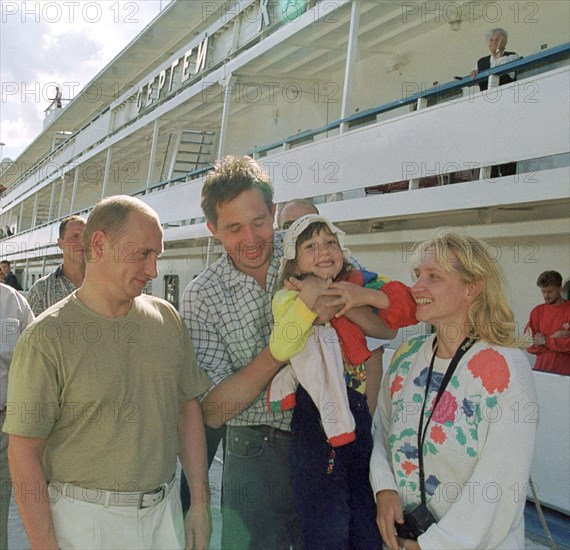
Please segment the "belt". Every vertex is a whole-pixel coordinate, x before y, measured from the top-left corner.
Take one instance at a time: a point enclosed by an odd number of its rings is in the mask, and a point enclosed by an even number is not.
[[[142,492],[115,492],[96,489],[90,489],[70,484],[55,481],[49,483],[50,487],[54,487],[59,494],[68,498],[90,503],[103,505],[106,507],[112,506],[125,507],[131,507],[142,509],[152,507],[163,501],[167,495],[174,482],[174,474],[170,480],[153,490]]]
[[[269,425],[248,425],[249,428],[262,433],[267,437],[271,439],[275,437],[281,438],[285,438],[290,439],[291,437],[291,432],[285,430],[279,429]]]

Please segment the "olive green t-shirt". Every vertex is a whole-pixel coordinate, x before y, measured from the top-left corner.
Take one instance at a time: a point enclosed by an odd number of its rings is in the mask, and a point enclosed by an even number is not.
[[[23,334],[15,350],[9,377],[5,432],[26,437],[47,439],[44,465],[47,481],[59,481],[96,489],[119,491],[140,491],[152,489],[167,481],[175,472],[178,447],[177,423],[180,403],[193,399],[205,391],[211,383],[207,375],[197,367],[193,346],[186,327],[174,308],[162,299],[143,295],[136,298],[127,314],[114,319],[99,316],[86,307],[74,293],[44,312]]]

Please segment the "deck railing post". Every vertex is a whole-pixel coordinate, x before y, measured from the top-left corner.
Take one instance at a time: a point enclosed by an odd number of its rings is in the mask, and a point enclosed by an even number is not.
[[[361,0],[354,0],[351,7],[352,11],[350,25],[345,71],[344,86],[341,111],[341,119],[348,117],[351,106],[353,76],[357,51],[358,41],[358,35],[360,16]],[[340,133],[345,132],[348,128],[348,123],[342,123],[340,127]]]

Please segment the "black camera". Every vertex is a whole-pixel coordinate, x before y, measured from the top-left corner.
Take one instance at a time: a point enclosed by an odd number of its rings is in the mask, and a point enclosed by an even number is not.
[[[396,523],[396,530],[399,537],[412,540],[417,540],[419,536],[423,534],[432,524],[436,523],[436,520],[425,504],[421,503],[409,511],[404,513],[404,523],[400,524]]]

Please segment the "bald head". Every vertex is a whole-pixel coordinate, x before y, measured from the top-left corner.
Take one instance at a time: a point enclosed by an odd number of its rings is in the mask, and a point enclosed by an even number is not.
[[[306,199],[294,199],[294,200],[287,202],[281,209],[278,215],[278,219],[277,220],[279,229],[287,229],[291,223],[299,218],[308,214],[319,214],[318,210],[312,202]]]

